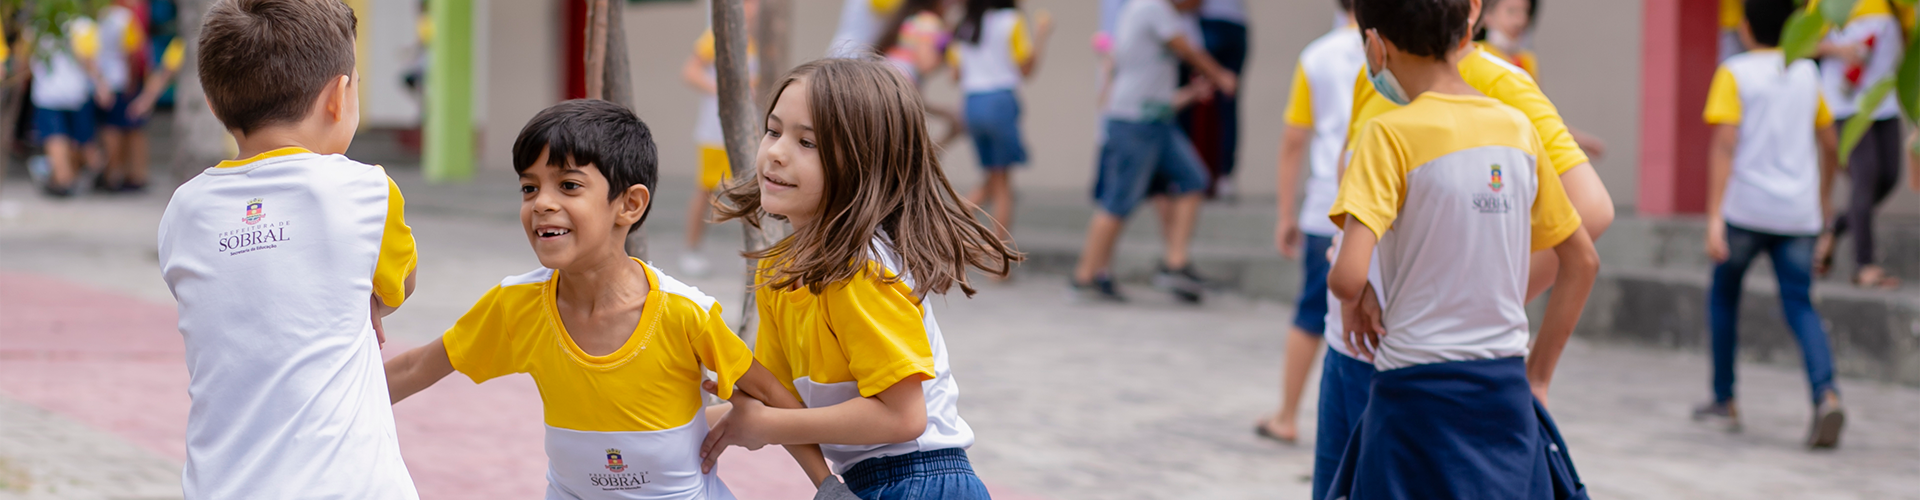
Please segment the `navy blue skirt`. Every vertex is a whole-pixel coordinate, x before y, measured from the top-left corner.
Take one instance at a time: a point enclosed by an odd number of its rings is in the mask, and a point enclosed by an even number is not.
[[[1531,394],[1523,358],[1434,363],[1379,372],[1374,376],[1370,399],[1359,425],[1350,440],[1326,498],[1360,500],[1397,499],[1587,499],[1586,495],[1552,418]]]

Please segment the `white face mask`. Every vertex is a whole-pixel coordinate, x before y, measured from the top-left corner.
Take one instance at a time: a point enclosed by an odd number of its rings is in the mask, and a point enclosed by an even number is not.
[[[1405,106],[1411,102],[1411,98],[1384,63],[1384,46],[1382,46],[1382,63],[1376,72],[1371,57],[1366,62],[1368,79],[1377,93],[1396,105]],[[1378,43],[1378,32],[1369,30],[1368,37],[1369,41]]]

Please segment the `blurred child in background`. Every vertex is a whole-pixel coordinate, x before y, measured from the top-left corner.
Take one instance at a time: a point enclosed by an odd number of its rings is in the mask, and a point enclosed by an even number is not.
[[[1021,104],[1016,92],[1024,79],[1030,77],[1037,68],[1045,43],[1052,31],[1051,17],[1044,11],[1035,14],[1031,33],[1027,25],[1027,16],[1017,8],[1015,0],[968,0],[964,17],[955,29],[950,51],[961,90],[965,95],[965,121],[972,136],[980,164],[987,174],[985,184],[969,197],[980,206],[991,206],[990,213],[1000,225],[996,230],[1002,239],[1009,239],[1014,215],[1014,195],[1011,183],[1012,167],[1027,164],[1028,156],[1020,126]]]

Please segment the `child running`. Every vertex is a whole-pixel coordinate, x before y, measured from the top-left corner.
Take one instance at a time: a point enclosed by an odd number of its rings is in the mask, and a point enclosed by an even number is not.
[[[716,395],[738,401],[742,392],[779,407],[796,408],[801,405],[726,326],[716,300],[623,253],[625,237],[645,223],[656,173],[655,149],[647,126],[626,108],[601,100],[572,100],[549,107],[530,121],[513,144],[513,162],[523,193],[519,219],[542,268],[502,280],[440,338],[386,362],[392,401],[396,403],[458,370],[477,383],[512,373],[530,373],[540,389],[545,414],[549,499],[732,499],[732,495],[716,474],[700,468],[699,446],[708,431],[701,395],[702,368],[717,374]],[[814,445],[787,448],[817,485],[828,473]]]
[[[1802,352],[1814,417],[1804,444],[1815,449],[1837,447],[1845,418],[1833,374],[1833,358],[1824,324],[1811,299],[1815,240],[1831,213],[1828,193],[1839,164],[1833,117],[1820,90],[1818,70],[1811,60],[1786,61],[1778,46],[1787,19],[1795,8],[1791,0],[1747,0],[1741,33],[1750,50],[1725,60],[1711,82],[1704,119],[1715,128],[1710,158],[1706,252],[1716,263],[1708,296],[1713,400],[1694,411],[1695,420],[1717,420],[1733,432],[1742,428],[1734,391],[1740,297],[1745,276],[1756,255],[1767,253],[1777,276],[1782,309]]]
[[[1329,276],[1329,287],[1341,300],[1350,347],[1378,368],[1365,410],[1347,447],[1327,498],[1379,498],[1530,499],[1555,498],[1556,493],[1584,494],[1544,404],[1556,363],[1582,311],[1599,265],[1591,240],[1563,191],[1545,148],[1526,115],[1476,91],[1456,67],[1472,7],[1470,0],[1426,0],[1401,2],[1361,1],[1354,16],[1365,36],[1367,76],[1384,97],[1403,107],[1379,115],[1363,126],[1330,216],[1344,228],[1339,257]],[[1525,306],[1530,252],[1551,248],[1558,255],[1559,283],[1531,349]],[[1378,309],[1368,270],[1377,247],[1381,271]]]
[[[1275,232],[1277,249],[1288,258],[1302,260],[1303,281],[1292,326],[1287,335],[1280,411],[1255,425],[1257,434],[1290,444],[1298,442],[1297,415],[1301,396],[1324,335],[1328,310],[1326,275],[1330,266],[1327,254],[1339,229],[1325,217],[1338,191],[1337,171],[1353,101],[1353,74],[1365,64],[1359,31],[1351,22],[1318,38],[1302,51],[1293,77],[1291,95],[1285,114],[1287,125],[1282,139],[1277,190],[1279,218]],[[1293,202],[1300,186],[1299,175],[1303,156],[1309,164],[1304,202],[1297,205]],[[1339,9],[1350,18],[1353,0],[1338,0]],[[1337,453],[1324,458],[1337,462]]]
[[[236,140],[243,160],[222,162],[181,185],[171,199],[158,227],[158,255],[163,276],[176,300],[191,382],[182,491],[186,499],[279,498],[414,499],[418,496],[401,456],[381,365],[379,319],[401,305],[414,288],[415,242],[404,219],[402,194],[381,168],[343,157],[359,125],[359,78],[355,71],[355,15],[336,0],[222,0],[209,7],[198,40],[199,73],[209,106]]]
[[[807,405],[805,410],[770,409],[750,399],[735,397],[734,406],[709,435],[702,455],[711,466],[729,444],[754,448],[767,443],[818,443],[852,492],[864,499],[987,499],[989,494],[973,471],[965,452],[975,437],[957,410],[958,389],[947,358],[947,350],[929,298],[955,288],[972,295],[966,275],[969,266],[1002,277],[1022,256],[971,215],[974,208],[955,193],[940,168],[935,146],[925,130],[923,108],[910,81],[886,63],[872,60],[822,59],[800,66],[783,78],[767,115],[754,177],[737,180],[723,195],[720,217],[754,223],[767,215],[791,222],[794,232],[767,249],[747,254],[761,262],[756,293],[760,319],[755,356]]]
[[[715,42],[713,30],[708,28],[696,42],[693,54],[689,56],[682,70],[682,78],[702,95],[700,113],[694,134],[697,143],[699,168],[697,189],[687,208],[686,231],[686,249],[681,253],[678,271],[692,277],[704,276],[711,267],[703,252],[704,235],[708,225],[707,216],[714,189],[731,176],[731,167],[724,143],[724,134],[720,117],[715,66]],[[755,26],[759,0],[743,0],[742,5],[745,26]],[[758,59],[757,48],[750,39],[748,49],[748,75],[757,75]]]
[[[927,76],[946,65],[943,55],[949,45],[951,34],[944,19],[944,14],[955,0],[907,0],[894,15],[890,28],[879,39],[876,48],[897,68],[924,91]],[[926,111],[928,115],[938,118],[947,124],[946,133],[939,141],[944,146],[965,133],[964,124],[957,110],[927,102]]]
[[[1009,239],[1014,215],[1014,194],[1011,182],[1012,167],[1027,163],[1028,157],[1020,125],[1021,107],[1017,91],[1024,78],[1030,77],[1037,68],[1043,48],[1052,31],[1051,19],[1044,11],[1035,16],[1032,35],[1028,32],[1026,16],[1019,11],[1014,0],[967,0],[965,17],[955,29],[950,50],[961,89],[965,94],[964,117],[975,146],[979,163],[987,175],[984,185],[970,196],[970,201],[983,206],[991,206],[991,215],[1000,224],[996,229],[1002,239]]]

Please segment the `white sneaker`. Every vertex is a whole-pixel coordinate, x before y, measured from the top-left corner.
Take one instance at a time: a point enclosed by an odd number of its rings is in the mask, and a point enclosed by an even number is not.
[[[681,254],[679,263],[680,271],[685,275],[689,277],[703,277],[710,271],[710,263],[698,249],[689,249]]]

